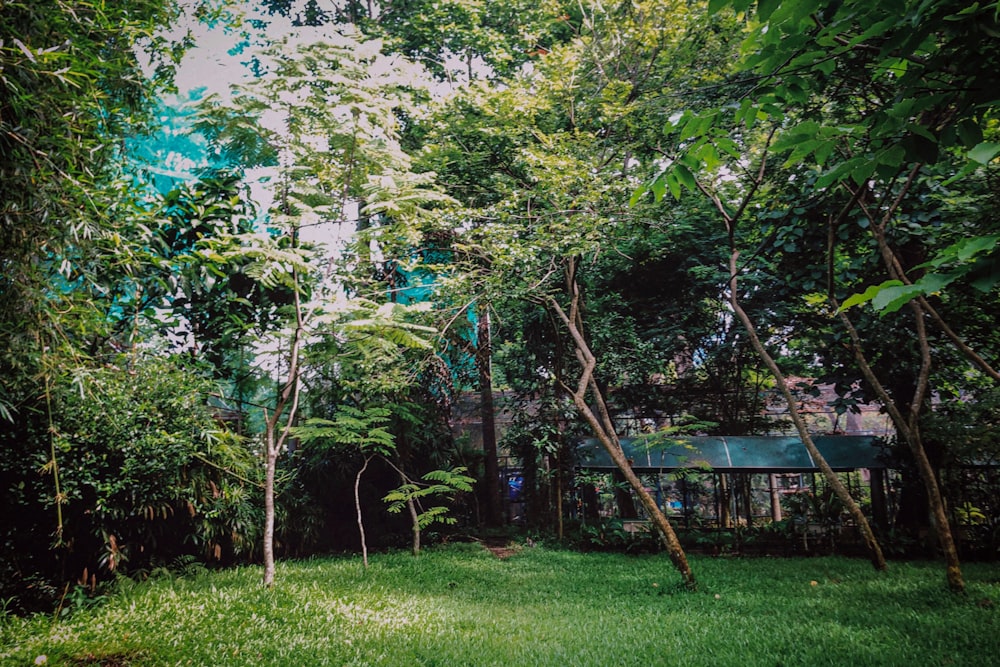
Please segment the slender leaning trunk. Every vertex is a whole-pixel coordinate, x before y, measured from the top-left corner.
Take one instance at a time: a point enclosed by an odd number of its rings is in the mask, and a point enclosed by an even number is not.
[[[274,544],[275,512],[274,489],[277,455],[277,449],[274,429],[269,423],[265,435],[265,455],[266,459],[264,493],[264,527],[263,550],[264,568],[263,585],[269,588],[274,585],[275,573]]]

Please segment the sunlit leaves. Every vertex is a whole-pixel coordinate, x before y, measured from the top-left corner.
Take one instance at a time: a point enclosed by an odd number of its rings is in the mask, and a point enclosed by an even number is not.
[[[968,157],[977,163],[985,165],[992,161],[1000,152],[1000,143],[992,142],[983,142],[974,146],[968,153]]]
[[[459,492],[471,492],[476,480],[468,475],[466,467],[458,467],[448,470],[443,469],[431,471],[423,475],[422,483],[412,482],[405,483],[384,496],[383,501],[388,505],[387,510],[391,513],[399,513],[412,502],[418,504],[425,499],[447,499]],[[423,529],[435,523],[450,524],[456,523],[456,519],[448,514],[448,508],[444,506],[436,506],[424,509],[418,513],[417,522],[419,528]]]
[[[298,282],[293,279],[293,274],[297,273],[306,277],[314,270],[308,260],[313,253],[309,249],[298,247],[288,247],[281,237],[277,237],[261,232],[253,232],[220,239],[207,241],[198,252],[207,259],[216,261],[223,264],[227,262],[238,262],[244,266],[245,273],[270,289],[281,286],[291,289],[300,289]],[[235,244],[229,242],[231,237]]]
[[[342,323],[345,333],[355,332],[379,337],[384,341],[403,348],[428,350],[432,347],[431,338],[436,332],[435,328],[408,321],[413,314],[430,309],[430,304],[425,302],[411,305],[389,302],[377,306],[363,300],[357,300],[351,304],[354,309],[351,317]]]
[[[307,420],[304,425],[293,429],[293,434],[309,447],[317,447],[346,446],[359,449],[365,453],[377,453],[390,456],[395,448],[395,440],[389,429],[390,411],[383,407],[374,407],[358,408],[348,405],[339,406],[335,419],[312,418]]]
[[[869,287],[863,292],[853,295],[844,301],[841,307],[845,309],[870,302],[875,310],[884,315],[898,311],[905,304],[918,296],[936,295],[957,280],[964,279],[978,291],[988,292],[1000,282],[1000,263],[994,254],[1000,239],[1000,235],[995,235],[965,238],[943,249],[931,260],[923,264],[920,268],[931,268],[935,271],[926,273],[911,284],[905,284],[898,280],[891,280]]]

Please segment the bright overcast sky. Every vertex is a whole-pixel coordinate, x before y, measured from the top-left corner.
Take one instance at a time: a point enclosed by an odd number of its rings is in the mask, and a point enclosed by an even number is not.
[[[254,48],[250,46],[242,52],[234,52],[243,37],[236,32],[221,25],[210,27],[195,20],[190,20],[177,26],[170,36],[180,38],[190,29],[195,46],[187,52],[177,71],[175,80],[181,100],[187,100],[196,91],[205,95],[216,94],[224,99],[229,96],[231,87],[253,76],[246,64]],[[256,12],[254,6],[248,5],[235,9],[243,19],[259,18],[268,21],[267,35],[269,39],[294,34],[304,41],[321,38],[322,29],[293,27],[289,19],[279,16],[264,16]],[[275,167],[246,170],[245,178],[256,206],[262,212],[270,209],[274,196],[271,185],[275,182]],[[350,230],[341,228],[350,226],[331,223],[302,229],[302,239],[325,244],[334,253]],[[333,3],[327,0],[332,9]]]

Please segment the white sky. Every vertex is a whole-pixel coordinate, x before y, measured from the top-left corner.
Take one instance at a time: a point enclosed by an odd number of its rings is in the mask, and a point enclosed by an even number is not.
[[[204,90],[203,95],[217,95],[224,100],[230,97],[232,86],[250,80],[253,75],[246,64],[254,50],[253,44],[239,53],[233,52],[244,37],[219,25],[211,28],[195,19],[178,25],[174,32],[179,38],[189,29],[196,45],[186,53],[176,73],[175,81],[181,100],[189,99],[192,92]],[[246,169],[245,180],[251,191],[251,196],[258,211],[267,212],[275,201],[273,187],[277,180],[277,167]],[[293,34],[301,41],[314,40],[322,36],[320,28],[294,28],[289,19],[279,16],[264,16],[254,11],[254,6],[236,7],[236,11],[244,19],[260,18],[268,22],[267,34],[270,39]],[[301,237],[305,241],[324,244],[330,253],[335,253],[350,235],[354,225],[330,223],[302,228]],[[275,114],[273,118],[262,118],[262,123],[282,125],[282,119]],[[328,7],[321,8],[332,9],[334,2],[327,0]],[[352,214],[357,215],[356,206]]]
[[[250,80],[253,76],[246,64],[258,45],[250,45],[238,54],[233,52],[244,37],[237,31],[226,28],[220,24],[212,28],[194,19],[181,20],[167,36],[179,40],[189,31],[196,45],[186,53],[177,71],[175,79],[180,100],[188,100],[193,91],[204,91],[205,95],[217,95],[224,100],[230,98],[232,86]],[[328,27],[294,27],[287,17],[264,15],[257,3],[237,3],[230,11],[238,20],[247,21],[256,19],[267,21],[266,38],[271,41],[288,36],[293,44],[335,39],[337,35]],[[358,207],[349,207],[345,214],[349,222],[305,226],[300,233],[303,240],[324,244],[329,254],[336,254],[354,230]],[[278,170],[274,167],[249,169],[245,173],[245,180],[251,191],[251,197],[258,211],[265,212],[273,205]],[[270,127],[282,127],[285,120],[278,114],[273,114],[273,118],[263,117],[260,122]],[[319,0],[319,10],[334,12],[337,7],[337,0]],[[445,96],[455,91],[456,86],[441,84],[433,91],[438,95]],[[194,6],[205,0],[182,0],[190,17]],[[249,33],[260,32],[247,24]],[[183,160],[178,160],[178,167],[183,166]]]

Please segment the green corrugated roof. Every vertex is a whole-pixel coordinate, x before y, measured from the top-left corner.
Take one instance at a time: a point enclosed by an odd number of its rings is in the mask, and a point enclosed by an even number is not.
[[[622,438],[622,448],[637,471],[675,470],[685,468],[709,468],[720,471],[763,472],[809,472],[819,470],[801,440],[791,436],[700,436],[663,440]],[[831,467],[836,470],[850,470],[860,468],[885,468],[886,464],[880,460],[882,449],[875,444],[875,438],[870,436],[814,436],[814,443]],[[607,453],[596,439],[587,439],[580,445],[580,467],[595,469],[610,469],[615,467]]]

